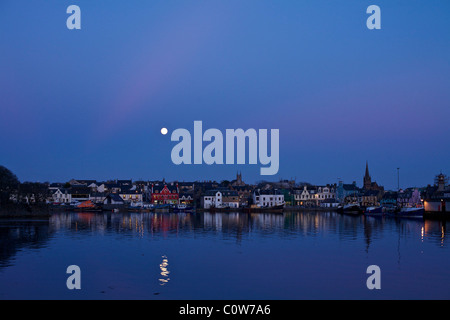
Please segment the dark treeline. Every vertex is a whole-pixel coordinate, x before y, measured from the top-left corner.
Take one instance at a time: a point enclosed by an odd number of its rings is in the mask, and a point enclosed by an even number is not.
[[[46,210],[46,200],[49,194],[49,192],[47,184],[36,182],[20,182],[15,174],[5,167],[0,165],[0,213],[5,214],[5,213],[14,214],[26,212],[30,213],[39,211]]]

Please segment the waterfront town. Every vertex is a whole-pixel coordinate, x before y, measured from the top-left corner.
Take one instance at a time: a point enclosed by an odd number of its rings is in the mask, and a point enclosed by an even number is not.
[[[103,181],[75,179],[66,182],[50,183],[26,182],[7,185],[7,178],[2,177],[0,208],[6,204],[44,205],[53,210],[135,212],[156,211],[164,212],[205,211],[279,212],[300,210],[337,211],[342,213],[380,215],[389,214],[402,216],[426,214],[446,218],[450,202],[450,189],[447,176],[442,173],[436,175],[432,184],[420,188],[414,187],[395,190],[387,190],[372,179],[367,162],[361,185],[354,181],[348,184],[341,181],[324,185],[317,185],[289,180],[274,182],[263,181],[256,184],[245,183],[242,173],[238,172],[234,180],[212,181],[151,181],[113,180]],[[2,172],[10,171],[2,166]]]

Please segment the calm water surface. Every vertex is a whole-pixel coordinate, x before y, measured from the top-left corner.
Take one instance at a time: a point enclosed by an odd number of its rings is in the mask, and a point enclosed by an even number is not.
[[[422,220],[347,216],[330,212],[305,213],[265,214],[211,213],[182,214],[154,213],[137,214],[59,213],[46,220],[0,219],[0,299],[272,299],[450,299],[450,259],[448,222]],[[367,267],[374,264],[381,268],[381,290],[370,290],[366,288]],[[66,285],[68,265],[78,265],[81,270],[81,290],[68,290]]]

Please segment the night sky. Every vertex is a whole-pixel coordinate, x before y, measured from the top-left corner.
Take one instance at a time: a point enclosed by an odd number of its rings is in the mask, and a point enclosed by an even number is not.
[[[347,1],[301,0],[208,0],[120,0],[0,0],[0,163],[14,172],[21,181],[64,182],[73,178],[104,180],[108,179],[233,180],[237,171],[242,171],[244,181],[291,179],[317,184],[336,183],[340,177],[347,184],[355,180],[361,186],[367,159],[373,180],[388,189],[397,187],[397,167],[400,167],[400,187],[432,185],[435,174],[442,172],[450,175],[450,2],[446,0]],[[280,129],[280,170],[276,176],[259,176],[260,165],[173,165],[170,156],[174,143],[170,141],[170,133],[177,128],[186,128],[192,132],[194,120],[203,120],[203,129]],[[82,13],[82,30],[67,30],[67,7],[73,4],[79,5]],[[381,7],[381,31],[366,28],[367,6],[375,4]],[[168,128],[169,134],[164,136],[159,132],[162,127]]]

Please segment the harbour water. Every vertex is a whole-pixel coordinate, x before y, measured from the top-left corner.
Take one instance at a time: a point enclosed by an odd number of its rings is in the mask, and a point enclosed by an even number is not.
[[[310,212],[275,214],[215,213],[75,213],[61,212],[47,219],[0,219],[0,299],[149,299],[153,300],[184,299],[267,299],[271,300],[314,299],[450,299],[450,259],[448,222],[382,217],[349,216],[331,212]],[[69,290],[65,284],[69,275],[65,272],[69,265],[78,265],[81,271],[81,290]],[[366,271],[369,265],[378,265],[381,271],[381,290],[369,290],[365,284],[369,275]]]

